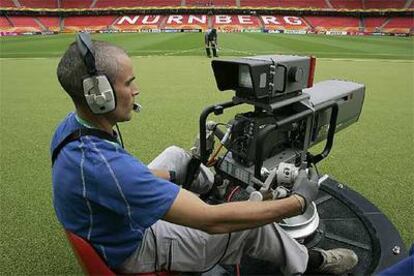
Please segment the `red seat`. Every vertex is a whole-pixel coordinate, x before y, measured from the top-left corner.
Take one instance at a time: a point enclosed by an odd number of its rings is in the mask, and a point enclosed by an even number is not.
[[[69,241],[81,267],[86,275],[101,276],[116,276],[117,274],[108,267],[108,266],[89,243],[89,242],[71,232],[66,230],[66,234]],[[174,272],[169,272],[164,271],[156,273],[152,272],[134,274],[141,276],[173,276],[178,274]]]

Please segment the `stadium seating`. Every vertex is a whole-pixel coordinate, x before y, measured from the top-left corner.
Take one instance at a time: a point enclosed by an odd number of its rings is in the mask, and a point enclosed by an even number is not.
[[[384,24],[383,29],[384,32],[395,33],[408,33],[411,31],[409,30],[414,30],[414,19],[409,17],[397,17],[390,19]]]
[[[104,30],[110,27],[113,23],[116,20],[117,16],[69,16],[71,17],[64,18],[64,30],[67,31],[93,30],[97,31],[98,30]]]
[[[215,27],[222,31],[241,31],[245,29],[256,30],[264,29],[271,30],[291,30],[300,33],[307,31],[323,32],[328,31],[359,32],[363,31],[370,32],[414,33],[413,17],[400,17],[392,18],[375,16],[362,18],[347,16],[309,16],[303,17],[291,15],[226,15],[220,14],[210,15],[206,13],[200,15],[178,14],[164,15],[147,15],[71,16],[67,17],[35,15],[1,17],[0,27],[2,31],[19,32],[64,31],[70,31],[89,30],[93,31],[110,30],[121,30],[198,29],[205,30],[210,27]],[[40,9],[57,8],[70,9],[74,8],[87,9],[94,9],[147,7],[193,6],[232,7],[239,4],[243,7],[274,8],[329,9],[393,9],[414,8],[414,1],[410,0],[263,0],[0,0],[0,7],[7,8],[36,8]]]
[[[370,17],[364,19],[365,31],[368,32],[376,32],[380,31],[380,29],[386,21],[387,18],[385,17]]]
[[[298,1],[294,0],[240,0],[240,5],[242,6],[263,7],[286,7],[307,8],[327,8],[327,6],[325,0],[302,0]]]
[[[60,31],[60,26],[59,17],[49,16],[39,16],[37,18],[43,26],[49,30],[50,31]]]
[[[358,18],[351,17],[329,16],[306,16],[305,19],[316,31],[328,31],[332,30],[339,31],[359,31],[360,22]]]
[[[188,6],[220,6],[224,7],[229,6],[236,6],[236,1],[234,0],[186,0],[185,5]]]
[[[405,4],[406,4],[406,0],[365,0],[365,8],[368,9],[378,9],[397,8],[404,8]]]
[[[16,7],[13,1],[11,0],[1,0],[0,2],[0,6],[3,7]]]
[[[12,27],[13,27],[11,23],[8,21],[6,17],[1,16],[0,19],[0,30],[7,30],[11,28]]]
[[[35,18],[28,16],[10,16],[8,17],[14,28],[9,31],[20,32],[39,32],[43,31],[41,26],[35,21]]]
[[[20,3],[22,7],[37,8],[57,8],[57,0],[19,0],[18,2]]]
[[[61,6],[63,8],[90,8],[93,2],[93,0],[60,0]]]
[[[213,0],[212,3],[215,6],[236,6],[236,1],[234,0]]]
[[[362,0],[329,0],[333,8],[338,9],[362,9],[363,7],[363,5]]]
[[[181,4],[181,0],[139,0],[141,1],[135,0],[125,0],[121,1],[111,0],[98,0],[95,5],[94,7],[97,8],[119,7],[135,7],[142,6],[140,7],[159,6],[180,6]]]

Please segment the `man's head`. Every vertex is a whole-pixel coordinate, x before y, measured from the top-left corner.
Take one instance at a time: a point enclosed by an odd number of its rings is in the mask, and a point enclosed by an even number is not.
[[[94,50],[95,62],[95,66],[99,74],[103,74],[107,76],[112,85],[116,99],[117,105],[115,110],[106,114],[98,116],[104,117],[112,123],[129,120],[131,117],[131,112],[134,100],[134,96],[138,94],[137,88],[133,82],[135,78],[132,63],[126,52],[122,49],[109,43],[101,41],[93,41],[92,46]],[[87,69],[76,43],[72,43],[64,54],[59,63],[57,70],[58,79],[61,85],[73,100],[76,108],[84,111],[89,112],[83,89],[83,79],[88,77]]]

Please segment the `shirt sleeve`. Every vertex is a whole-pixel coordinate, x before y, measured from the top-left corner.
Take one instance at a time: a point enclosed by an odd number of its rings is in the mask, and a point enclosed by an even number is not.
[[[99,203],[114,211],[119,215],[124,215],[133,228],[147,228],[163,217],[170,208],[176,197],[180,189],[177,185],[157,177],[140,161],[121,149],[115,151],[111,150],[106,151],[101,150],[96,157],[97,160],[95,168],[96,183],[101,186],[97,191]]]

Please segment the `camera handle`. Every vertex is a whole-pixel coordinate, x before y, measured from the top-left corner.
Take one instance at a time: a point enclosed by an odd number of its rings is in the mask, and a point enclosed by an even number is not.
[[[316,155],[313,155],[309,153],[307,158],[308,163],[316,164],[322,160],[327,157],[331,150],[332,149],[334,137],[336,129],[336,125],[338,114],[339,107],[338,103],[333,101],[329,101],[318,109],[318,111],[322,111],[327,109],[332,108],[331,117],[330,115],[330,120],[326,142],[324,149],[322,152]]]
[[[303,111],[281,120],[274,125],[267,128],[258,138],[256,142],[256,159],[254,171],[254,176],[260,179],[261,173],[261,168],[263,164],[262,149],[263,142],[270,133],[275,129],[303,119],[309,116],[314,116],[315,110],[307,109]],[[207,163],[208,159],[206,147],[207,142],[206,139],[206,125],[207,117],[212,113],[219,115],[223,114],[224,110],[244,103],[239,101],[229,101],[223,103],[210,106],[204,109],[200,116],[199,122],[200,144],[200,159],[203,164]],[[327,157],[332,148],[335,133],[339,107],[337,102],[333,101],[329,101],[319,107],[317,111],[322,111],[329,108],[332,109],[328,131],[327,139],[324,150],[320,153],[316,155],[307,154],[307,162],[315,164]]]
[[[242,104],[242,102],[227,101],[229,102],[227,102],[222,103],[213,105],[208,107],[204,109],[200,116],[199,121],[200,144],[200,159],[203,164],[206,165],[208,160],[206,145],[207,145],[206,136],[206,125],[207,117],[212,113],[216,114],[214,115],[219,115],[223,114],[224,110],[225,109],[233,107]]]

